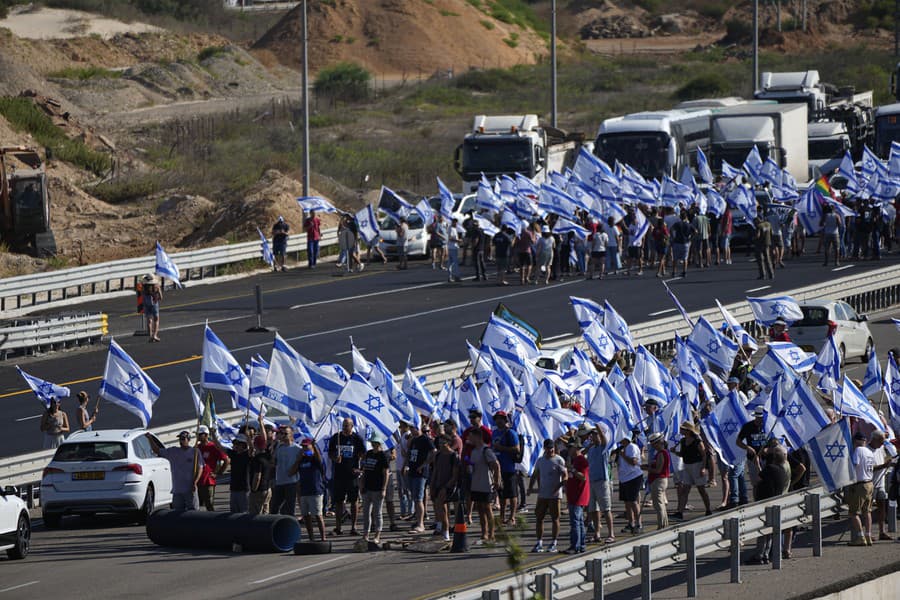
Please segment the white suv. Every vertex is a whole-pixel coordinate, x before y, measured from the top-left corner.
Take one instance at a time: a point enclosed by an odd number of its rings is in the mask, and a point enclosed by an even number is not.
[[[868,320],[866,315],[857,313],[850,305],[842,301],[819,300],[800,302],[800,307],[804,315],[803,319],[792,324],[789,331],[792,342],[806,351],[818,353],[829,336],[833,336],[836,345],[841,356],[841,365],[845,364],[847,358],[861,358],[863,362],[867,362],[874,342],[866,322]]]
[[[143,429],[127,430],[79,431],[70,435],[60,446],[48,466],[44,469],[41,484],[41,501],[44,523],[50,529],[59,527],[65,514],[92,515],[100,512],[131,513],[140,522],[145,522],[148,515],[158,508],[168,507],[172,499],[172,485],[170,463],[153,452],[148,437],[154,435]]]
[[[20,498],[15,487],[7,486],[0,491],[0,551],[6,550],[9,559],[22,559],[26,557],[30,549],[31,535],[31,522],[26,503]]]

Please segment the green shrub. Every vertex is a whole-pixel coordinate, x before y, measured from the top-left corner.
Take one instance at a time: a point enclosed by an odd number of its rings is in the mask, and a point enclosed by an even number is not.
[[[314,88],[316,93],[333,99],[338,98],[342,100],[357,101],[367,98],[369,93],[369,83],[372,77],[369,71],[357,64],[349,62],[343,62],[321,70],[315,79]]]
[[[479,21],[482,26],[486,29],[488,30],[492,30],[496,27],[494,23],[488,20],[483,19]]]
[[[159,177],[153,175],[139,176],[131,175],[120,179],[103,182],[94,186],[89,190],[92,195],[111,204],[118,204],[141,200],[163,189],[164,187]]]
[[[227,46],[210,46],[204,48],[198,53],[197,58],[198,62],[202,62],[208,59],[215,57],[224,55],[230,52],[230,48]]]
[[[439,11],[441,15],[441,16],[450,17],[456,17],[461,16],[460,14],[449,10],[445,10],[443,9]]]
[[[740,19],[733,19],[726,22],[726,34],[725,41],[728,43],[744,43],[752,39],[753,32],[751,23]]]
[[[895,0],[864,0],[857,3],[855,10],[850,14],[851,21],[857,28],[874,29],[880,28],[890,30],[894,28],[895,12]]]
[[[88,67],[69,67],[52,72],[47,74],[48,77],[53,78],[71,79],[84,81],[94,79],[117,79],[122,77],[122,72],[94,66]]]
[[[714,97],[723,97],[728,95],[731,90],[731,82],[724,76],[717,72],[699,75],[689,81],[677,90],[675,94],[678,100],[685,101],[699,98]]]

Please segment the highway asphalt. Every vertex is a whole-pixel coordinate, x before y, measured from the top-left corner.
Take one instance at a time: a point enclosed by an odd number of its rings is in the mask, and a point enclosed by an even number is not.
[[[338,362],[350,368],[350,335],[368,359],[379,357],[396,373],[402,371],[409,356],[414,367],[466,360],[465,340],[477,340],[492,310],[501,302],[538,326],[549,347],[555,338],[574,334],[578,328],[567,298],[571,295],[608,300],[632,324],[676,313],[675,308],[651,269],[639,277],[618,275],[592,281],[576,278],[544,285],[519,286],[515,275],[508,287],[497,286],[495,281],[448,284],[445,271],[432,270],[428,262],[416,262],[406,271],[395,270],[394,263],[370,265],[364,272],[343,275],[331,265],[323,264],[314,271],[299,266],[284,273],[263,273],[210,285],[190,285],[182,290],[167,291],[163,302],[161,344],[147,344],[147,338],[132,336],[142,323],[133,313],[135,298],[129,297],[90,301],[69,309],[107,312],[112,335],[163,389],[155,406],[150,428],[193,418],[194,414],[184,375],[198,381],[203,323],[208,323],[239,359],[247,362],[254,353],[269,357],[273,333],[247,333],[256,324],[254,286],[259,284],[264,292],[263,324],[275,327],[299,352],[319,362]],[[72,387],[73,397],[81,388],[95,395],[107,356],[104,344],[7,362],[0,368],[0,457],[41,449],[40,406],[15,371],[16,364],[35,376]],[[772,281],[756,280],[756,266],[744,252],[736,252],[733,265],[689,270],[686,277],[668,282],[688,311],[710,307],[716,298],[727,304],[754,295],[761,296],[899,262],[897,254],[889,254],[881,261],[846,262],[839,270],[821,265],[821,256],[809,255],[788,261]],[[98,427],[138,427],[139,420],[111,404],[102,404]],[[74,424],[76,404],[70,399],[63,406]],[[228,400],[219,395],[219,412]],[[471,275],[471,267],[464,267],[464,275]]]

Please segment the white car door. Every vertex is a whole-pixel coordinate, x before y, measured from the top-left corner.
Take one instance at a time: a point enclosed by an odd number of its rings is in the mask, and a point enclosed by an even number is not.
[[[14,494],[8,494],[0,495],[0,534],[10,532],[16,529],[21,506]]]
[[[154,462],[155,466],[154,484],[158,491],[156,500],[157,506],[167,507],[171,504],[172,496],[172,486],[171,465],[168,459],[160,457],[151,451],[150,460]],[[152,434],[148,434],[153,437],[160,446],[164,445]]]
[[[858,357],[862,355],[865,349],[867,338],[866,332],[859,321],[856,311],[847,303],[841,302],[838,304],[843,311],[845,320],[845,325],[850,333],[846,348],[848,357]]]

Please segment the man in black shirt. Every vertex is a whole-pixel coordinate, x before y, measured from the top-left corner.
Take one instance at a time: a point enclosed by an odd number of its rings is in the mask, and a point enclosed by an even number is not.
[[[230,490],[230,512],[249,512],[249,466],[251,458],[248,449],[248,441],[246,435],[238,434],[233,441],[233,448],[225,451],[229,458],[231,471]],[[215,445],[220,445],[218,438],[214,436]]]
[[[363,502],[363,539],[368,540],[371,533],[374,542],[380,542],[380,534],[383,526],[382,507],[384,502],[388,480],[389,462],[387,455],[383,450],[381,437],[376,433],[369,438],[373,449],[366,452],[362,460],[362,471],[364,495]]]
[[[414,533],[424,532],[425,484],[429,476],[428,467],[431,461],[434,450],[434,446],[428,435],[415,425],[410,425],[411,438],[409,444],[407,462],[405,467],[409,482],[410,491],[414,505],[414,523],[410,530]]]
[[[248,465],[249,495],[248,512],[253,515],[262,514],[268,514],[268,507],[271,494],[271,486],[273,475],[273,465],[271,452],[264,436],[257,436],[254,441],[255,451]]]
[[[754,419],[743,426],[738,433],[736,445],[741,448],[746,450],[747,454],[747,465],[750,476],[751,485],[755,488],[759,481],[759,472],[757,466],[756,456],[764,450],[766,443],[768,437],[764,429],[763,423],[764,409],[758,406],[754,412]]]
[[[345,418],[342,424],[342,430],[332,436],[329,442],[329,455],[332,461],[333,473],[334,502],[336,506],[336,526],[333,532],[336,536],[342,534],[341,526],[345,507],[345,500],[349,505],[351,524],[351,535],[358,535],[357,528],[359,490],[357,480],[361,473],[360,466],[360,461],[365,452],[365,448],[362,438],[353,431],[354,425],[351,419]]]
[[[756,488],[755,501],[763,500],[780,496],[787,492],[790,484],[790,476],[786,450],[783,446],[775,444],[768,451],[767,461],[764,466],[760,465],[759,482]],[[749,564],[764,564],[769,562],[772,542],[772,534],[768,533],[757,538],[756,554],[745,562]]]
[[[805,447],[801,447],[788,452],[788,463],[790,468],[791,478],[789,492],[793,492],[808,487],[810,482],[810,469],[811,465],[809,455]],[[784,543],[782,554],[782,559],[790,559],[792,556],[792,545],[795,528],[792,527],[784,530]]]
[[[492,241],[494,248],[494,253],[497,271],[497,284],[503,286],[508,285],[506,278],[507,271],[509,267],[509,259],[512,242],[512,231],[507,227],[502,227],[500,231],[494,236]]]

